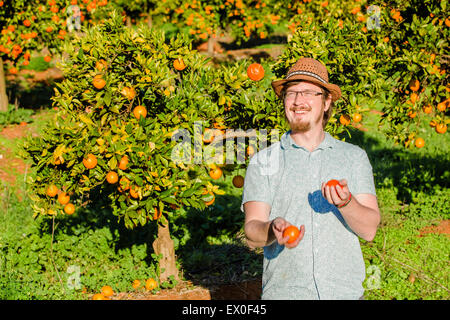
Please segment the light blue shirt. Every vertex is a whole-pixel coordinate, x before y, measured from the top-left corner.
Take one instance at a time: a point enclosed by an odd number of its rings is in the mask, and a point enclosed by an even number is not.
[[[359,299],[364,291],[362,284],[365,278],[365,267],[358,237],[346,224],[339,210],[322,196],[321,184],[331,179],[347,179],[350,192],[354,195],[361,194],[371,194],[376,195],[371,164],[365,151],[359,147],[336,139],[327,133],[319,146],[312,152],[295,144],[288,130],[282,137],[280,141],[259,152],[252,157],[246,172],[242,203],[250,201],[260,201],[268,203],[271,207],[269,219],[282,217],[296,226],[305,225],[305,234],[298,246],[292,249],[286,249],[275,241],[272,245],[264,247],[264,256],[262,286],[262,299]]]

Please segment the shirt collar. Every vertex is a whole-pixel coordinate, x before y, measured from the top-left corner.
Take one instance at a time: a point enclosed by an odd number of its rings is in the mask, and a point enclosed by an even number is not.
[[[280,141],[282,149],[286,150],[293,149],[302,149],[306,150],[305,148],[298,146],[292,138],[291,135],[291,130],[289,130],[283,134]],[[325,136],[323,140],[315,150],[319,149],[324,150],[328,148],[333,148],[335,144],[336,140],[327,132],[325,132]]]

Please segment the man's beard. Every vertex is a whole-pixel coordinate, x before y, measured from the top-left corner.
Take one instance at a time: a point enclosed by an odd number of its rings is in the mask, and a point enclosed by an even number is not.
[[[305,132],[311,129],[311,121],[318,121],[323,119],[324,111],[324,103],[322,103],[321,106],[322,111],[320,114],[320,119],[307,120],[299,119],[295,119],[292,121],[289,120],[287,116],[285,110],[285,118],[288,123],[290,127],[292,132]],[[301,108],[296,108],[292,107],[290,111],[294,111],[295,109],[300,110],[304,110],[308,112],[311,112],[312,110],[310,106],[306,106]]]
[[[287,122],[288,122],[292,132],[304,132],[308,131],[311,127],[311,123],[310,122],[306,120],[300,119],[289,120],[285,111],[285,118]],[[304,107],[299,110],[304,110],[310,112],[312,108],[308,107]],[[290,112],[291,111],[295,111],[293,110],[297,108],[291,108]]]

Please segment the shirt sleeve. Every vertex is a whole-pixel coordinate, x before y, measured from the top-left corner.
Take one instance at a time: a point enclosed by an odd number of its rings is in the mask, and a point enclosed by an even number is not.
[[[353,174],[352,185],[349,185],[350,191],[354,194],[371,194],[376,196],[376,192],[375,188],[373,172],[371,164],[366,152],[362,149],[358,149],[360,150],[356,154],[354,165],[352,170]]]
[[[257,158],[258,154],[255,154],[250,161],[246,173],[244,183],[243,193],[241,207],[241,211],[244,212],[243,204],[250,201],[259,201],[267,203],[272,207],[272,202],[270,189],[269,184],[269,176],[262,173],[262,169],[258,163]]]

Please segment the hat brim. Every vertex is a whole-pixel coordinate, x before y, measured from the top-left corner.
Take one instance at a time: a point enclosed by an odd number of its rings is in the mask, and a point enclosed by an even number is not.
[[[327,89],[331,94],[333,102],[341,98],[341,91],[338,85],[328,83],[324,83],[320,81],[313,77],[306,75],[295,75],[287,79],[277,80],[272,82],[272,87],[275,92],[277,96],[281,98],[281,93],[283,88],[285,84],[289,82],[302,80],[305,81],[310,82],[319,86]]]

